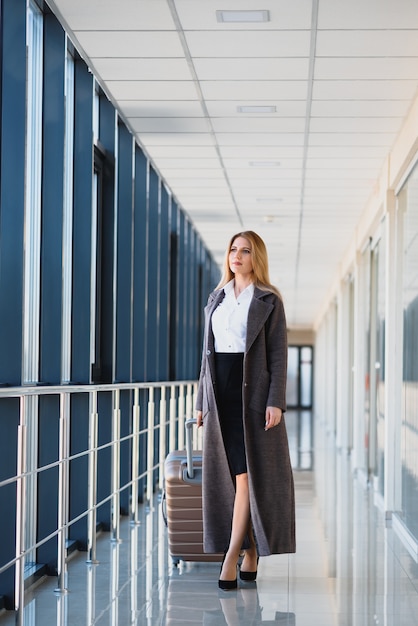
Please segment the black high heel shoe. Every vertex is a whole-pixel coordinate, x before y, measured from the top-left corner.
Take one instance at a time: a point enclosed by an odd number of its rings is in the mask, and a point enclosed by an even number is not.
[[[240,568],[240,579],[243,581],[248,582],[252,582],[256,581],[257,575],[257,570],[255,571],[242,571]],[[259,557],[257,557],[257,566],[258,568]]]
[[[223,580],[219,577],[218,584],[218,585],[221,590],[228,591],[237,589],[238,584],[237,583],[237,577],[233,580]],[[220,574],[221,574],[223,565],[226,557],[226,553],[225,551],[220,570]]]

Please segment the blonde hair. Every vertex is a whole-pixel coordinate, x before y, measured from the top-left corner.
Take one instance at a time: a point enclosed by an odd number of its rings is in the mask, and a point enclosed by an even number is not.
[[[253,282],[255,286],[265,291],[270,291],[281,297],[281,295],[277,288],[270,283],[268,264],[268,259],[267,250],[264,242],[260,236],[253,231],[243,231],[232,236],[230,240],[225,254],[222,278],[215,289],[220,289],[234,278],[234,274],[231,270],[229,264],[229,254],[234,241],[239,237],[245,238],[251,245],[251,257],[253,268]]]

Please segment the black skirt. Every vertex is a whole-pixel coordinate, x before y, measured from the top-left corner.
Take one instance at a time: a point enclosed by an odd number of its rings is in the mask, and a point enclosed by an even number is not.
[[[248,472],[247,471],[244,436],[243,421],[242,387],[243,383],[243,353],[215,353],[216,377],[216,396],[221,429],[226,453],[232,475],[236,475]]]

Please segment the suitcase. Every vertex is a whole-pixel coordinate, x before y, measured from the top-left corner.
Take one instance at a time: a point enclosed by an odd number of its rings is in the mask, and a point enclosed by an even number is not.
[[[180,560],[187,561],[222,561],[224,554],[205,554],[203,550],[202,488],[202,451],[193,451],[192,444],[192,429],[196,419],[188,419],[186,423],[186,450],[177,450],[168,454],[165,460],[164,473],[164,490],[162,502],[163,515],[168,529],[168,538],[169,552],[174,563],[178,564]]]

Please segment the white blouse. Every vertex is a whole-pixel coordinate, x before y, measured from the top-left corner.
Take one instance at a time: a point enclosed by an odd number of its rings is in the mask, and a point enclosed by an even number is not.
[[[236,299],[234,291],[234,279],[224,286],[225,297],[213,313],[212,318],[212,327],[215,343],[215,352],[225,352],[230,353],[245,352],[245,348],[248,312],[254,291],[254,285],[250,284]]]

